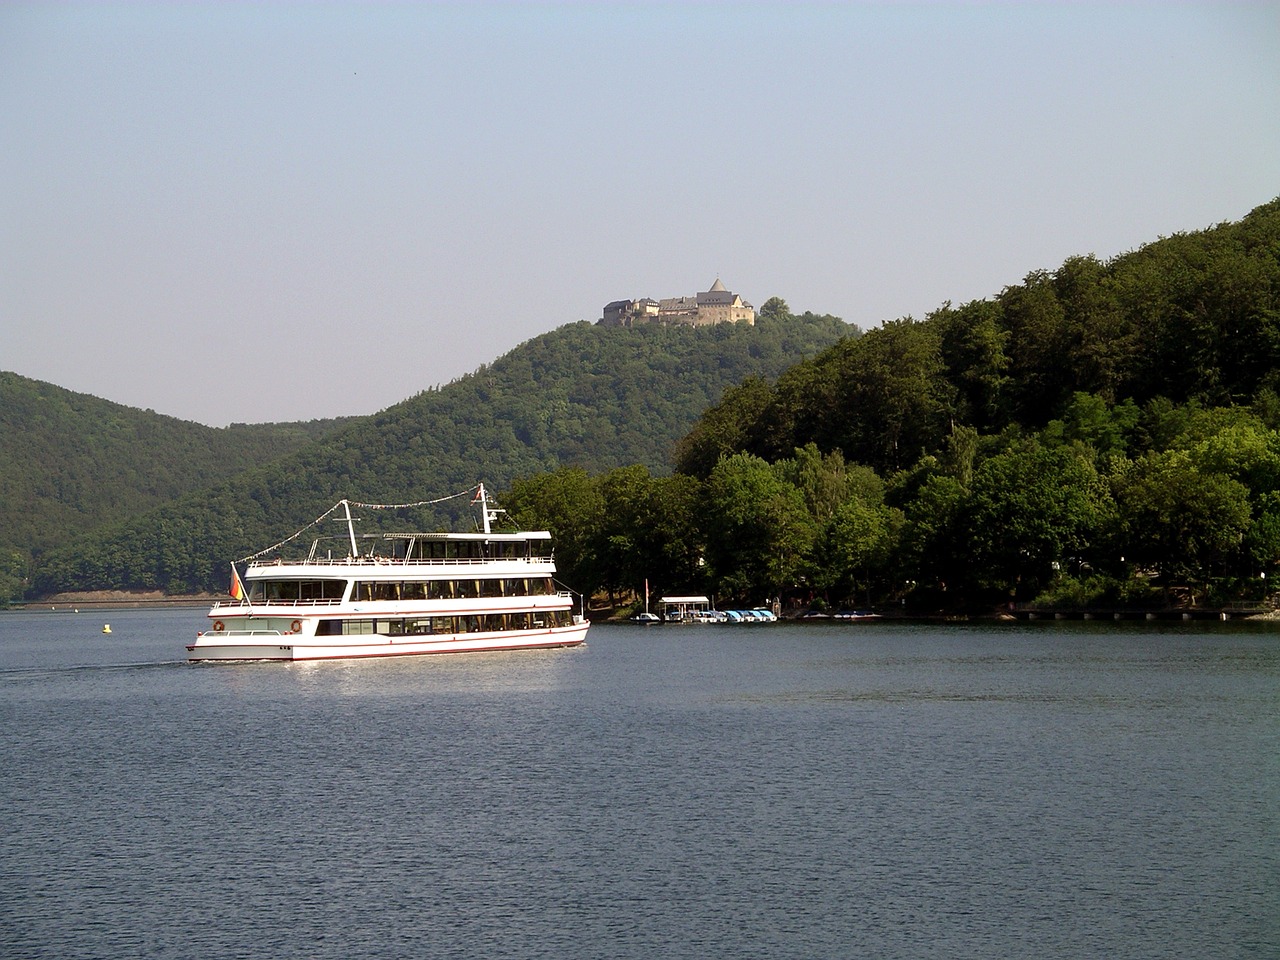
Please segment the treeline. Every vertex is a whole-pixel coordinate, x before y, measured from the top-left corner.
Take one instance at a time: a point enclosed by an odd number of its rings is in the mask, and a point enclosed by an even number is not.
[[[822,452],[813,442],[772,463],[749,452],[723,456],[704,479],[684,474],[656,478],[639,466],[593,476],[581,470],[561,470],[516,482],[503,500],[521,525],[554,530],[563,580],[587,592],[634,599],[647,579],[653,592],[706,592],[724,601],[754,605],[779,597],[786,603],[844,606],[907,605],[913,610],[958,610],[1029,601],[1060,605],[1145,606],[1188,599],[1208,605],[1261,597],[1280,557],[1280,436],[1273,427],[1280,407],[1269,397],[1260,414],[1246,408],[1211,408],[1154,401],[1141,409],[1128,402],[1111,408],[1092,395],[1079,394],[1063,418],[1037,432],[985,437],[959,426],[944,449],[885,479],[869,467],[847,463],[839,451]]]
[[[863,336],[832,317],[792,316],[780,298],[764,304],[756,327],[625,329],[573,324],[522,345],[474,374],[351,424],[284,456],[30,559],[26,596],[76,589],[223,589],[227,562],[295,531],[341,497],[394,503],[463,490],[480,479],[500,490],[520,523],[554,530],[568,583],[607,592],[696,589],[750,603],[781,595],[836,604],[876,602],[952,608],[1037,599],[1141,604],[1174,591],[1202,602],[1260,594],[1280,554],[1280,199],[1234,223],[1166,238],[1109,261],[1078,256],[985,299],[890,323]],[[424,530],[451,523],[444,514],[421,515]]]
[[[397,503],[454,493],[482,480],[498,489],[516,478],[572,464],[595,473],[623,464],[640,464],[655,474],[671,472],[671,448],[728,388],[753,375],[768,380],[858,330],[836,318],[811,314],[795,317],[775,311],[752,326],[725,325],[709,328],[606,328],[583,323],[569,325],[529,341],[482,368],[447,385],[421,393],[374,416],[355,420],[281,458],[265,450],[259,463],[206,488],[195,490],[141,514],[119,514],[116,522],[83,535],[64,548],[36,553],[30,560],[26,596],[39,597],[62,591],[159,589],[174,593],[225,589],[228,561],[274,542],[309,522],[340,498]],[[441,510],[422,514],[417,521],[424,530],[449,526],[461,519]],[[160,446],[153,455],[166,463],[181,452]],[[147,459],[131,468],[145,473]],[[93,425],[82,425],[92,440]]]
[[[750,379],[727,393],[677,446],[677,476],[657,479],[629,469],[598,476],[563,471],[514,484],[509,496],[523,522],[553,527],[569,570],[585,588],[631,592],[647,578],[664,589],[700,589],[734,601],[755,602],[779,595],[839,604],[876,602],[950,608],[1032,600],[1078,604],[1145,604],[1170,595],[1210,603],[1260,596],[1280,554],[1280,210],[1277,200],[1236,223],[1165,239],[1105,263],[1079,256],[986,300],[938,310],[923,321],[902,320],[838,344],[772,382]]]
[[[184,495],[300,449],[339,426],[342,421],[245,425],[215,428],[128,407],[7,372],[0,372],[0,557],[0,602],[21,595],[35,560],[107,523],[137,516]]]

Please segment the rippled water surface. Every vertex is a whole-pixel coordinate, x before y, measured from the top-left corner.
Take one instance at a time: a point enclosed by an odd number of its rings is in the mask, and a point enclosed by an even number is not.
[[[235,957],[310,958],[457,957],[1277,958],[1280,948],[1280,628],[1231,625],[1042,624],[976,627],[862,624],[665,627],[596,626],[582,649],[318,664],[186,665],[184,644],[203,623],[201,611],[0,613],[0,957]]]

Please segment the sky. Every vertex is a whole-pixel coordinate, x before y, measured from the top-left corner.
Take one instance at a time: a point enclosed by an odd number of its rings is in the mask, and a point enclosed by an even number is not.
[[[988,296],[1080,253],[1108,259],[1163,236],[1239,219],[1280,194],[1280,3],[130,3],[5,3],[0,6],[0,369],[142,409],[214,426],[369,414],[456,378],[565,323],[597,319],[612,299],[693,295],[719,279],[756,306],[781,296],[795,312],[831,313],[863,328]]]

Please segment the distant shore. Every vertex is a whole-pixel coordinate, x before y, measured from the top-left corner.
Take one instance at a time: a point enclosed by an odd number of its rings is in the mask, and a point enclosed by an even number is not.
[[[14,603],[10,609],[25,610],[55,610],[121,608],[177,607],[207,607],[221,596],[213,594],[167,595],[160,591],[90,591],[61,593],[45,599]]]

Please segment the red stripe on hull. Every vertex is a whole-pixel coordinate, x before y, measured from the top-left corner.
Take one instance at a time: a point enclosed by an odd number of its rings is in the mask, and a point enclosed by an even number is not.
[[[352,655],[348,654],[328,656],[323,655],[295,657],[291,659],[298,662],[321,660],[354,659],[366,659],[396,657],[431,656],[488,652],[516,652],[530,650],[540,650],[581,645],[585,642],[585,637],[576,640],[517,646],[474,647],[463,650],[434,650],[403,652],[392,652]]]
[[[200,656],[200,651],[215,649],[227,650],[226,646],[217,645],[201,646],[197,644],[187,645],[190,662],[300,662],[455,654],[551,649],[581,645],[586,641],[587,627],[572,628],[560,634],[564,639],[551,638],[528,643],[512,643],[495,640],[490,644],[451,649],[423,649],[395,650],[391,644],[380,644],[376,652],[301,652],[296,647],[306,648],[312,644],[277,644],[291,647],[290,656],[263,655],[238,657],[225,655],[211,656]],[[438,641],[438,647],[458,643],[461,639],[456,636],[452,639]],[[254,644],[243,644],[248,648]]]

